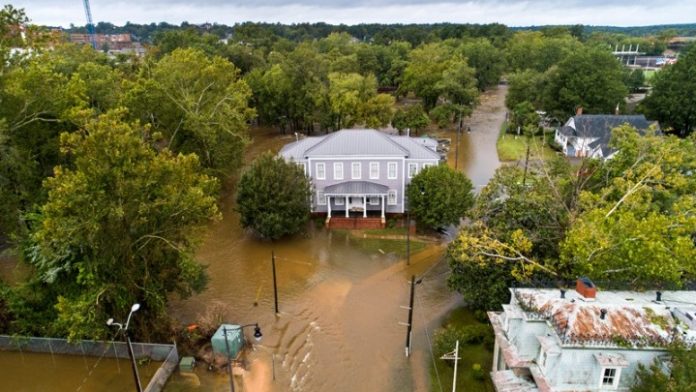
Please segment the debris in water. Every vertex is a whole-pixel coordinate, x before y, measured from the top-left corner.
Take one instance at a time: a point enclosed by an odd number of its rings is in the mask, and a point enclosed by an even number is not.
[[[381,254],[385,254],[385,253],[382,249],[378,249],[378,250]]]

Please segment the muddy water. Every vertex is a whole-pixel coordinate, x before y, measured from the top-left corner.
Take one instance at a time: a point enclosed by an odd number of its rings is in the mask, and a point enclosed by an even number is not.
[[[411,266],[395,255],[360,251],[353,243],[356,239],[347,234],[316,229],[305,235],[273,243],[253,239],[240,229],[232,189],[222,202],[224,220],[212,227],[197,256],[207,266],[211,280],[205,293],[172,304],[172,313],[184,323],[194,322],[211,303],[225,303],[224,319],[236,323],[260,323],[264,336],[249,356],[249,365],[237,389],[252,391],[424,391],[429,389],[428,363],[432,360],[428,345],[433,330],[447,312],[460,303],[460,298],[446,289],[447,266],[442,261],[444,244],[434,244],[412,257]],[[500,164],[495,149],[495,143],[504,115],[505,86],[482,95],[480,106],[464,124],[472,130],[462,132],[459,149],[458,168],[466,173],[478,189],[486,183]],[[190,383],[190,377],[173,379],[166,390],[225,391],[229,389],[225,376],[198,370],[196,383]],[[410,275],[424,276],[417,290],[414,318],[413,351],[410,358],[405,357],[404,348],[406,327],[400,323],[406,322]],[[250,148],[249,158],[267,150],[276,151],[293,137],[258,131]],[[274,314],[271,262],[271,251],[276,253],[280,314]],[[456,132],[440,131],[437,135],[452,138],[452,146],[448,159],[450,165],[454,166]]]
[[[130,392],[135,388],[130,363],[127,359],[117,359],[63,355],[56,355],[32,353],[8,352],[0,351],[0,391],[25,392],[68,391],[95,392],[99,391],[118,392]],[[161,363],[151,362],[144,365],[139,366],[139,373],[143,386],[147,385]]]

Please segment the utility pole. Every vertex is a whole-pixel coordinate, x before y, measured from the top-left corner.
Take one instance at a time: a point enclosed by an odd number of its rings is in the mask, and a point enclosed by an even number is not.
[[[233,372],[232,370],[230,350],[229,346],[228,337],[228,332],[226,327],[223,327],[223,332],[225,339],[225,344],[227,352],[227,360],[228,358],[227,366],[229,374],[230,387],[230,391],[233,392],[235,391],[234,386]]]
[[[441,357],[441,359],[448,360],[454,360],[454,374],[453,381],[452,392],[456,391],[457,369],[457,365],[459,357],[458,358],[459,340],[457,340],[456,343],[455,350],[452,352],[445,354]]]
[[[407,238],[406,249],[407,257],[406,262],[407,260],[407,265],[410,265],[410,229],[411,225],[410,216],[410,206],[409,204],[407,211],[407,223],[406,221]]]
[[[460,143],[460,136],[462,125],[462,112],[460,107],[459,114],[459,118],[457,132],[456,136],[455,157],[455,170],[459,169],[458,168],[459,145]]]
[[[412,326],[413,312],[414,302],[415,280],[415,275],[412,274],[410,295],[408,320],[407,325],[406,344],[405,349],[406,357],[410,357],[411,348]]]
[[[528,138],[527,142],[527,146],[524,171],[523,177],[523,181],[522,185],[525,186],[526,184],[526,177],[528,169],[528,165],[530,149],[530,141]]]
[[[277,314],[279,313],[278,304],[277,283],[276,277],[276,273],[275,256],[274,251],[272,251],[272,263],[273,281],[274,295],[275,313]]]

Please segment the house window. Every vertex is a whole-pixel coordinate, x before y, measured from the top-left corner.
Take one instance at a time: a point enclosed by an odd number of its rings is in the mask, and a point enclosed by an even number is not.
[[[320,180],[324,180],[326,178],[325,167],[325,163],[317,163],[316,166],[316,178]]]
[[[388,165],[388,179],[396,179],[397,177],[397,163],[395,162],[389,162]]]
[[[343,163],[342,163],[338,162],[340,163],[335,163],[333,164],[334,174],[334,179],[337,180],[342,180],[343,178]]]
[[[615,384],[617,373],[617,369],[615,368],[605,368],[603,373],[602,382],[602,386],[614,386]]]
[[[395,190],[389,190],[388,192],[387,203],[390,205],[396,205],[397,203],[397,191]]]
[[[361,177],[361,163],[357,162],[353,162],[351,165],[352,171],[352,179],[360,179]]]
[[[408,177],[411,178],[415,176],[417,174],[418,170],[418,164],[416,163],[409,163],[408,166]]]
[[[370,162],[370,175],[369,173],[370,179],[379,179],[379,170],[380,172],[379,162]]]
[[[431,163],[423,163],[422,166],[423,170],[424,169],[428,167],[435,166],[435,164]]]
[[[369,197],[369,204],[372,205],[379,205],[379,197]]]
[[[345,198],[343,197],[336,197],[335,200],[335,205],[339,206],[343,206],[345,201]]]
[[[323,191],[317,191],[317,205],[325,205],[327,204],[327,200],[325,196]]]

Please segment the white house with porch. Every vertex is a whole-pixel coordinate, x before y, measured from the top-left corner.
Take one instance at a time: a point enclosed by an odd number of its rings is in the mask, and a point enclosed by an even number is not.
[[[625,291],[597,291],[588,279],[578,281],[576,291],[525,288],[511,289],[512,297],[510,303],[503,305],[503,312],[488,312],[495,336],[494,356],[491,376],[497,392],[618,391],[629,391],[639,364],[649,366],[656,360],[669,372],[668,344],[678,341],[693,347],[696,340],[696,291],[633,292]]]
[[[303,138],[284,146],[279,153],[283,158],[303,166],[305,172],[311,179],[313,187],[312,213],[326,213],[328,223],[332,217],[373,219],[377,218],[384,225],[386,214],[404,213],[408,207],[405,191],[412,178],[425,167],[439,164],[440,156],[436,150],[438,141],[425,137],[396,136],[370,129],[347,129],[321,136]]]

